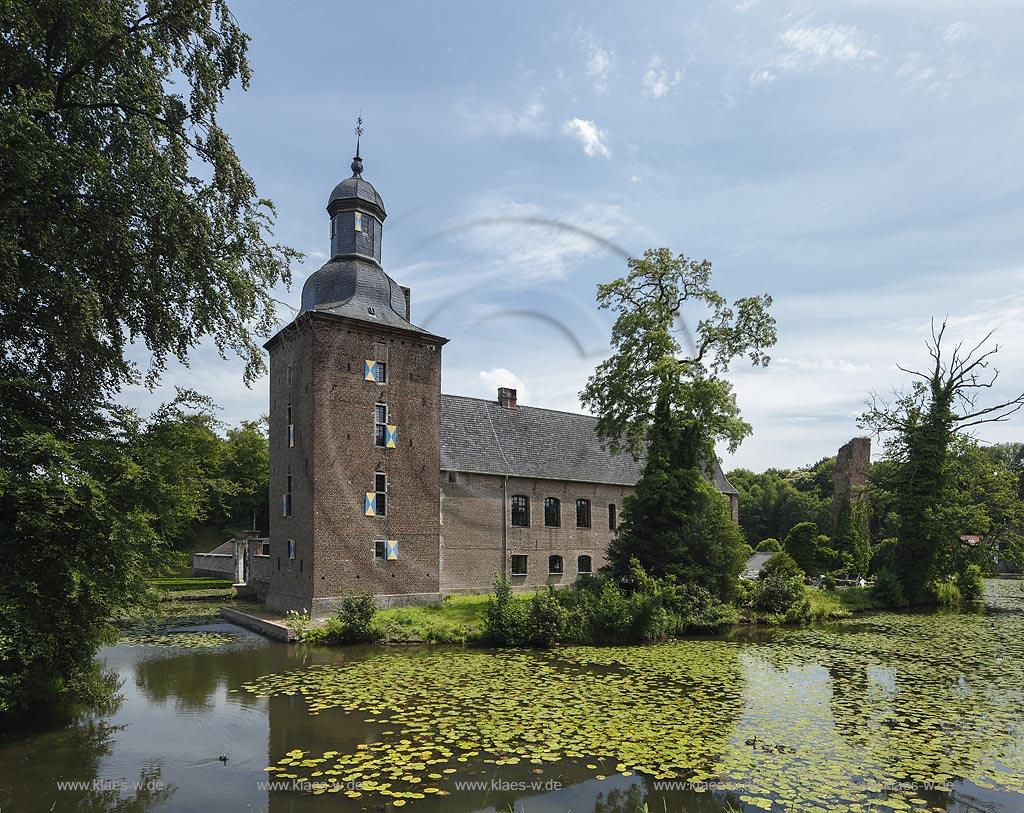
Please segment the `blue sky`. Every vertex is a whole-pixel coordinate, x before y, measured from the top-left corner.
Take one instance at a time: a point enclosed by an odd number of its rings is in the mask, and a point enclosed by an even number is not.
[[[382,262],[393,278],[412,287],[413,321],[445,335],[443,391],[492,398],[497,385],[519,386],[521,403],[577,411],[579,391],[605,353],[612,316],[596,308],[594,287],[624,273],[624,257],[659,245],[713,262],[715,286],[729,298],[767,292],[774,297],[780,337],[767,371],[736,364],[731,372],[741,408],[755,432],[724,466],[789,467],[814,462],[854,436],[866,396],[907,382],[894,365],[924,366],[929,319],[949,315],[951,336],[977,339],[996,326],[1001,374],[994,398],[1024,383],[1024,112],[1022,101],[1024,18],[1014,2],[732,2],[611,4],[331,3],[310,0],[301,4],[235,3],[234,12],[251,37],[252,86],[229,94],[221,117],[246,167],[278,209],[277,239],[305,253],[291,288],[275,295],[297,307],[302,281],[327,259],[329,225],[324,206],[335,183],[350,174],[355,116],[362,110],[364,177],[375,185],[388,207]],[[223,361],[205,344],[187,369],[172,367],[155,394],[132,388],[124,400],[145,410],[173,395],[173,385],[196,387],[219,402],[229,423],[267,411],[266,380],[246,389],[237,360]],[[985,429],[986,441],[1020,438],[1020,424]],[[559,221],[571,230],[530,224],[533,218]]]

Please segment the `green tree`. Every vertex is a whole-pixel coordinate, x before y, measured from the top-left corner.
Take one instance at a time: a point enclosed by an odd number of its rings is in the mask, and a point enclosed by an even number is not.
[[[849,497],[844,497],[840,501],[836,516],[836,524],[832,538],[832,543],[837,553],[849,560],[851,569],[858,575],[866,576],[869,571],[872,553],[868,524],[868,515],[867,506],[859,502],[853,503]]]
[[[893,487],[898,524],[897,540],[892,563],[894,573],[911,604],[929,601],[928,583],[950,578],[954,560],[945,553],[960,548],[959,532],[945,509],[956,502],[950,468],[950,451],[958,432],[989,422],[1004,421],[1024,405],[1024,392],[1013,399],[987,406],[978,403],[979,393],[991,388],[999,371],[987,372],[993,356],[998,352],[999,344],[986,349],[992,333],[968,350],[959,342],[947,358],[942,346],[946,323],[936,332],[933,322],[932,336],[927,346],[933,364],[926,372],[899,368],[920,379],[891,403],[875,395],[861,421],[861,425],[887,437],[886,454],[897,464]]]
[[[107,0],[10,0],[0,11],[0,326],[4,340],[0,376],[0,532],[13,551],[0,576],[0,713],[15,714],[59,698],[94,698],[93,651],[105,636],[104,618],[136,597],[145,570],[160,562],[165,548],[157,516],[172,503],[158,504],[141,457],[138,419],[109,402],[123,386],[143,381],[143,373],[125,354],[130,345],[150,353],[144,381],[153,386],[170,357],[186,361],[191,349],[208,337],[222,354],[238,353],[249,382],[265,368],[256,336],[270,332],[274,313],[271,286],[289,280],[288,263],[298,254],[269,240],[273,206],[259,196],[217,120],[217,110],[233,81],[248,84],[247,39],[222,0],[130,2]]]
[[[733,522],[725,498],[694,465],[692,427],[684,426],[682,419],[664,416],[656,424],[643,473],[634,493],[624,499],[620,527],[608,550],[609,570],[620,581],[629,580],[633,561],[638,561],[645,572],[654,577],[674,576],[679,582],[701,585],[721,600],[731,600],[736,589],[736,580],[747,558],[746,548],[740,528]]]
[[[827,529],[829,501],[820,497],[815,482],[807,469],[792,471],[769,469],[759,475],[743,468],[729,472],[729,481],[739,490],[740,522],[748,540],[756,540],[771,537],[783,539],[790,528],[802,522],[815,522],[822,532]]]
[[[742,535],[730,519],[722,496],[707,481],[706,473],[715,459],[715,441],[725,441],[733,451],[752,428],[741,418],[730,384],[722,377],[735,357],[746,356],[756,365],[768,365],[767,349],[776,342],[775,322],[768,312],[770,296],[740,298],[731,306],[709,285],[711,262],[696,262],[662,247],[628,261],[628,276],[598,287],[598,306],[618,312],[612,331],[613,354],[598,366],[580,396],[598,417],[597,433],[615,450],[626,449],[639,459],[647,452],[643,475],[633,496],[624,501],[621,528],[609,550],[610,568],[623,579],[634,556],[651,576],[674,575],[682,581],[704,584],[721,598],[730,594],[745,557]],[[706,316],[697,323],[693,348],[683,354],[677,322],[686,303],[705,309]]]
[[[767,295],[740,298],[731,306],[710,285],[711,262],[696,262],[681,254],[674,256],[668,248],[646,250],[642,259],[630,258],[626,277],[598,286],[598,307],[619,312],[612,330],[613,354],[598,366],[580,396],[598,418],[597,432],[616,450],[626,449],[640,459],[659,404],[665,405],[669,414],[683,414],[704,463],[714,458],[714,441],[725,441],[732,452],[752,430],[742,419],[730,384],[722,376],[735,358],[746,356],[755,366],[767,366],[770,359],[766,351],[776,342],[775,320],[768,312],[772,299]],[[684,355],[678,336],[682,308],[687,302],[708,312],[697,324],[694,346]]]
[[[222,507],[222,520],[224,525],[233,529],[247,529],[255,527],[264,531],[269,531],[269,450],[268,427],[266,417],[256,421],[245,421],[239,426],[227,430],[223,479],[232,485],[231,493],[224,496]]]
[[[829,538],[819,533],[817,525],[810,522],[804,522],[796,525],[791,529],[785,540],[785,551],[799,566],[807,574],[816,576],[833,568],[837,558],[836,551],[829,546]]]

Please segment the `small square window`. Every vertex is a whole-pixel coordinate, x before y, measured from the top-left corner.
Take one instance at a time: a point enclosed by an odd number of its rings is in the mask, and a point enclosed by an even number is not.
[[[527,565],[528,555],[511,555],[511,576],[527,576]]]
[[[592,558],[588,555],[583,555],[578,557],[578,574],[583,575],[588,575],[592,573]]]
[[[553,555],[549,557],[549,575],[562,575],[564,570],[563,558],[557,555]]]
[[[373,558],[379,560],[384,560],[386,555],[386,540],[374,540],[373,547]]]

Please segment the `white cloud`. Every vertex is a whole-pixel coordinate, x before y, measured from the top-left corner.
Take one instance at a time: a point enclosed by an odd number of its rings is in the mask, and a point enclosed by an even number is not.
[[[942,35],[942,39],[948,42],[954,42],[981,38],[982,33],[981,29],[975,24],[965,21],[957,21],[947,26]]]
[[[751,74],[749,80],[751,85],[755,86],[774,82],[777,78],[776,74],[772,73],[770,70],[762,69]]]
[[[596,125],[595,121],[574,118],[565,123],[564,129],[566,133],[576,138],[582,145],[585,153],[589,156],[600,155],[606,158],[610,158],[611,154],[605,142],[607,138],[607,132]]]
[[[517,390],[517,401],[521,403],[528,403],[530,398],[529,390],[523,380],[512,372],[504,368],[496,367],[489,370],[479,372],[478,379],[481,384],[486,386],[489,393],[488,398],[495,399],[498,387],[509,387]]]
[[[654,54],[643,77],[644,94],[654,98],[661,98],[674,89],[680,83],[684,73],[678,69],[671,73],[665,66],[659,55]]]
[[[463,103],[457,104],[455,110],[471,133],[478,135],[500,136],[521,135],[541,135],[546,129],[546,123],[543,117],[545,110],[544,105],[538,100],[533,100],[520,109],[504,106],[487,106],[474,109]]]
[[[609,204],[588,204],[561,216],[556,216],[535,204],[491,197],[478,200],[466,222],[451,233],[457,240],[480,260],[475,264],[482,270],[478,274],[480,281],[500,280],[504,284],[528,284],[538,279],[560,279],[566,277],[571,269],[608,250],[606,241],[615,237],[628,222],[627,212],[620,206]]]
[[[781,66],[796,69],[809,67],[828,59],[832,59],[848,63],[858,62],[874,58],[879,55],[863,43],[861,34],[855,26],[842,27],[834,25],[816,27],[794,27],[783,33],[780,39],[781,43],[789,49],[780,62]]]
[[[600,95],[607,91],[615,59],[614,52],[605,46],[591,33],[583,29],[578,29],[574,37],[574,42],[584,51],[585,67],[585,73],[592,83],[595,93]]]
[[[631,175],[631,179],[630,179],[632,183],[639,183],[643,180],[642,176],[634,174],[635,175]]]

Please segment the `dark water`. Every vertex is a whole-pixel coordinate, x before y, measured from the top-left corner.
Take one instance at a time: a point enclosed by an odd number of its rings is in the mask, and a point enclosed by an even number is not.
[[[1024,607],[1018,583],[995,584],[990,614],[933,615],[880,614],[815,630],[782,630],[642,648],[556,651],[552,653],[489,653],[440,648],[318,650],[273,642],[223,623],[194,629],[234,633],[233,643],[209,649],[119,645],[102,651],[101,662],[123,680],[118,706],[59,730],[0,740],[0,813],[47,811],[347,811],[366,810],[638,813],[648,811],[914,810],[1024,812],[1024,662]],[[525,749],[516,764],[497,764],[485,754],[450,764],[458,770],[433,783],[446,794],[401,801],[371,793],[350,799],[342,793],[314,795],[307,789],[268,790],[265,783],[279,778],[267,770],[296,748],[310,754],[353,754],[369,744],[443,741],[449,724],[416,727],[415,707],[398,720],[366,722],[365,697],[382,696],[381,704],[455,709],[464,739],[478,724],[485,735],[501,737],[503,715],[474,713],[474,682],[488,682],[483,695],[545,709],[545,694],[582,686],[559,737],[578,731],[581,754],[530,763],[532,752],[559,751],[545,722]],[[633,753],[646,747],[661,766],[694,754],[710,755],[710,774],[725,790],[666,789],[653,774],[621,770],[581,749],[599,749],[605,720],[608,753]],[[915,789],[870,789],[870,801],[842,790],[881,776],[905,778]],[[320,675],[323,710],[311,715],[301,676]],[[246,691],[246,684],[288,674],[273,691]],[[522,735],[536,720],[521,714],[513,730]],[[483,782],[473,790],[456,782]],[[938,789],[920,785],[937,778]]]

